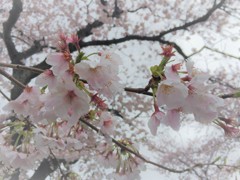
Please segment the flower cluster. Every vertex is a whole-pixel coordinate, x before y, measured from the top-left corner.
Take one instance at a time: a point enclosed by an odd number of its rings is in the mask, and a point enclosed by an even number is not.
[[[36,78],[35,82],[36,86],[26,86],[21,95],[16,99],[8,103],[3,109],[15,113],[18,119],[13,121],[5,121],[0,136],[0,146],[1,161],[15,168],[20,168],[22,163],[26,164],[25,169],[33,167],[37,160],[41,160],[46,157],[54,153],[55,157],[63,158],[70,161],[78,159],[80,150],[89,143],[93,143],[92,138],[89,141],[88,131],[80,121],[83,120],[90,122],[99,128],[102,133],[107,136],[114,134],[116,123],[115,117],[110,113],[104,99],[114,97],[114,95],[122,90],[122,86],[119,82],[118,71],[121,64],[121,59],[117,54],[110,50],[92,54],[87,56],[80,50],[78,37],[74,34],[69,38],[61,33],[58,45],[59,52],[53,53],[48,56],[46,60],[47,64],[51,65],[51,68],[46,70]],[[68,43],[75,45],[79,53],[75,59],[68,48]],[[90,56],[95,54],[98,60],[93,67],[90,64]],[[5,134],[11,134],[6,137]],[[11,155],[11,160],[8,159]],[[7,151],[12,153],[5,153]]]
[[[143,170],[145,169],[145,166],[142,160],[141,160],[133,154],[129,152],[125,149],[114,144],[110,144],[104,143],[99,146],[100,153],[99,151],[99,157],[101,161],[103,159],[106,164],[106,166],[113,168],[115,168],[117,174],[109,174],[109,178],[112,179],[127,179],[131,178],[132,179],[136,179],[140,178],[138,172],[140,169]],[[129,149],[137,154],[139,154],[139,153],[134,145],[130,140],[126,139],[124,139],[117,141],[120,143],[125,147]]]
[[[139,153],[130,140],[126,139],[118,141],[109,136],[114,135],[114,131],[117,124],[116,118],[108,110],[108,106],[104,99],[108,98],[112,98],[123,89],[118,73],[121,60],[119,56],[111,50],[85,55],[81,50],[79,44],[79,39],[75,34],[69,38],[61,33],[58,45],[59,52],[53,53],[48,56],[45,62],[52,66],[38,76],[35,81],[36,86],[26,86],[21,95],[16,99],[8,103],[3,109],[15,113],[13,119],[9,119],[5,121],[1,120],[0,130],[0,161],[14,168],[28,169],[36,166],[38,162],[51,155],[57,158],[63,158],[67,161],[74,161],[78,159],[83,148],[97,141],[93,136],[93,132],[88,130],[87,126],[105,137],[106,142],[99,149],[101,155],[110,167],[115,167],[120,179],[126,175],[136,177],[136,175],[143,166],[142,158]],[[209,77],[207,74],[197,70],[189,60],[185,66],[181,63],[169,65],[170,58],[174,55],[172,46],[163,47],[163,59],[160,64],[151,67],[152,77],[148,86],[152,88],[153,92],[154,106],[154,112],[149,120],[148,125],[152,134],[156,135],[158,127],[162,123],[176,130],[180,129],[180,113],[193,114],[196,120],[203,123],[209,123],[216,118],[220,109],[223,105],[223,100],[209,93],[210,87],[206,83]],[[239,131],[229,126],[230,120],[224,119],[215,123],[223,128],[227,134],[239,135]],[[75,59],[70,52],[68,45],[69,43],[73,44],[76,48],[78,53]],[[89,59],[91,55],[96,55],[98,60],[93,62]]]
[[[171,48],[164,48],[163,50],[168,52],[162,53],[164,57],[163,61],[167,61],[151,69],[153,74],[158,74],[161,79],[161,81],[155,86],[158,87],[152,90],[156,96],[156,100],[154,96],[154,107],[155,111],[152,115],[150,120],[148,124],[152,134],[156,135],[157,128],[161,122],[175,130],[179,130],[180,126],[180,113],[193,114],[195,119],[196,120],[202,123],[208,123],[213,121],[217,116],[220,109],[224,104],[222,99],[209,93],[210,87],[206,83],[209,77],[210,76],[205,73],[197,70],[191,61],[186,61],[186,68],[180,63],[168,65],[168,61],[173,54],[174,53],[170,52]],[[161,107],[161,110],[158,109]]]

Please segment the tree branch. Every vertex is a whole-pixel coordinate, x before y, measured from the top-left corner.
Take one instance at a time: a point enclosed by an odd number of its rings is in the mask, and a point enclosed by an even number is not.
[[[43,180],[49,175],[55,171],[58,167],[58,163],[60,163],[60,161],[54,158],[50,157],[48,159],[44,159],[40,164],[40,166],[36,169],[34,174],[33,175],[29,180]]]
[[[7,67],[15,69],[29,70],[38,74],[45,72],[44,71],[44,70],[38,68],[25,66],[23,65],[17,64],[13,64],[1,63],[0,61],[0,67]]]
[[[240,57],[234,56],[230,54],[223,52],[213,48],[207,47],[209,46],[204,46],[204,48],[209,50],[223,55],[226,56],[239,60],[240,60]]]
[[[160,33],[160,37],[164,37],[163,36],[172,32],[174,32],[180,30],[184,30],[191,26],[192,26],[201,22],[207,21],[212,14],[223,5],[226,0],[222,0],[217,4],[216,5],[216,1],[213,5],[207,12],[206,14],[190,22],[188,22],[183,25],[176,27],[170,29],[162,32]]]
[[[3,23],[3,39],[5,44],[8,51],[9,56],[10,58],[13,62],[14,64],[14,60],[19,60],[17,59],[18,51],[16,49],[15,45],[12,40],[11,35],[12,29],[17,21],[22,11],[22,4],[21,0],[12,0],[12,9],[10,11],[8,19]]]
[[[115,139],[110,137],[102,132],[100,132],[102,131],[90,123],[82,119],[80,119],[80,121],[99,134],[107,138],[110,138],[112,141],[114,143],[121,148],[121,149],[126,151],[130,153],[135,155],[137,157],[142,160],[146,163],[150,164],[157,167],[168,171],[174,173],[183,173],[189,171],[191,171],[196,168],[199,167],[207,166],[212,165],[219,167],[221,166],[224,167],[229,167],[240,168],[240,166],[233,166],[229,165],[215,164],[216,162],[216,160],[210,163],[198,163],[189,168],[184,169],[180,170],[173,169],[154,162],[147,159],[143,157],[140,153],[136,152],[131,149],[127,147],[126,146]]]
[[[108,40],[97,40],[86,42],[80,41],[79,45],[83,48],[83,47],[94,46],[108,46],[113,44],[117,44],[132,40],[149,41],[155,42],[159,42],[163,44],[171,45],[176,49],[179,54],[183,56],[184,60],[185,59],[189,58],[184,53],[182,50],[176,43],[164,40],[160,38],[160,35],[152,36],[148,36],[132,35],[128,35],[126,36],[121,38]]]
[[[81,39],[82,39],[92,34],[92,30],[95,28],[101,27],[103,24],[103,22],[96,20],[92,23],[87,24],[87,26],[78,30],[77,33],[78,37]]]
[[[42,46],[41,43],[41,41],[44,41],[42,40],[34,40],[33,45],[26,50],[18,54],[18,59],[26,59],[32,56],[33,55],[38,53],[42,51],[42,49],[46,46]]]
[[[0,90],[0,94],[8,101],[12,100],[9,98],[8,97],[2,90]]]
[[[152,93],[147,91],[143,88],[133,88],[125,87],[124,90],[128,92],[139,93],[137,94],[142,94],[150,96],[154,96],[153,95]]]
[[[12,82],[15,83],[15,84],[23,89],[26,87],[26,86],[12,76],[6,72],[4,70],[0,69],[0,74],[7,78],[8,79]]]

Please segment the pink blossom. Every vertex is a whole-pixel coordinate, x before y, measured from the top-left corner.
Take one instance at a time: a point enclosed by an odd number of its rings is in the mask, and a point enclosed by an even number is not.
[[[187,73],[188,71],[188,75],[189,81],[190,79],[189,85],[193,86],[195,89],[200,91],[200,93],[203,89],[204,91],[208,90],[206,85],[204,83],[209,79],[210,75],[206,73],[202,72],[194,67],[194,65],[192,61],[187,61],[186,65]]]
[[[209,77],[209,75],[198,70],[194,68],[193,63],[189,60],[186,64],[188,75],[185,77],[181,79],[184,80],[185,85],[188,89],[187,97],[184,98],[184,102],[183,103],[179,108],[185,113],[193,113],[196,120],[203,123],[207,123],[211,122],[214,118],[216,118],[218,114],[219,108],[223,106],[223,100],[220,98],[216,96],[212,95],[208,92],[210,88],[205,83]],[[169,109],[175,109],[170,107],[169,107]]]
[[[217,124],[218,125],[222,128],[223,128],[224,131],[227,136],[234,137],[238,137],[240,134],[240,129],[236,127],[227,125],[223,123],[218,121]]]
[[[50,54],[47,58],[46,62],[50,65],[52,66],[52,70],[54,75],[59,75],[69,69],[69,60],[65,58],[63,53],[52,53],[54,54]]]
[[[33,145],[29,144],[28,145],[28,152],[26,153],[20,151],[14,150],[13,146],[9,145],[6,145],[6,143],[2,135],[0,135],[0,161],[1,161],[5,164],[13,167],[14,168],[20,168],[26,170],[33,168],[37,166],[37,161],[42,160],[42,159],[47,157],[43,151],[41,150],[43,149],[36,149]]]
[[[92,94],[91,101],[92,102],[94,102],[97,106],[98,108],[104,111],[105,110],[108,108],[107,105],[108,104],[105,104],[104,100],[97,95],[99,94],[94,94],[93,96]]]
[[[165,80],[160,83],[156,94],[158,106],[167,105],[168,108],[171,109],[183,107],[182,106],[185,100],[188,95],[188,89],[185,85],[180,82],[168,80]]]
[[[25,115],[23,116],[28,116],[31,114],[36,114],[41,106],[42,106],[42,102],[40,100],[40,90],[36,87],[26,87],[23,92],[18,98],[14,100],[9,102],[8,104],[3,107],[3,110],[7,110],[10,111],[14,110],[15,113]]]
[[[75,34],[72,34],[71,37],[67,38],[66,42],[67,40],[67,43],[71,43],[75,45],[76,49],[80,51],[79,41],[80,41],[79,37]]]
[[[123,85],[119,83],[120,79],[117,77],[116,77],[110,81],[107,82],[103,87],[103,88],[98,90],[99,93],[104,95],[105,97],[109,98],[113,98],[115,94],[122,91],[123,89]]]
[[[58,77],[58,85],[65,86],[65,87],[74,88],[76,86],[74,82],[73,81],[73,77],[74,75],[72,71],[68,70],[64,72],[61,74],[62,75]]]
[[[161,112],[155,103],[154,108],[155,106],[155,110],[150,119],[148,122],[148,126],[152,134],[152,135],[156,135],[157,131],[158,128],[160,124],[164,118],[165,115],[164,114],[162,111]]]
[[[39,160],[43,160],[42,159],[47,157],[41,153],[42,152],[36,150],[35,152],[28,153],[28,154],[11,150],[11,149],[4,146],[1,146],[0,149],[0,160],[4,162],[4,164],[6,164],[11,166],[14,168],[20,168],[26,170],[36,167],[37,167],[37,163],[35,163]]]
[[[202,93],[193,93],[189,94],[183,107],[183,111],[186,113],[193,113],[196,120],[201,122],[203,123],[207,123],[211,122],[214,118],[216,118],[218,114],[219,108],[223,106],[223,100],[216,96],[210,94]]]
[[[112,67],[108,67],[97,65],[96,67],[92,67],[88,64],[83,62],[76,65],[75,66],[75,71],[79,76],[87,81],[91,89],[95,90],[99,93],[102,94],[107,97],[110,98],[116,93],[121,91],[122,90],[122,86],[119,82],[119,78],[116,71],[112,71],[111,68]]]
[[[70,37],[66,38],[66,41],[67,43],[78,44],[80,40],[78,36],[76,34],[72,34]]]
[[[35,83],[40,86],[42,86],[42,87],[47,85],[48,86],[50,90],[54,88],[56,86],[57,80],[56,76],[53,74],[52,70],[48,69],[46,70],[41,74],[38,76],[37,77]]]
[[[39,133],[34,136],[35,146],[40,149],[40,148],[43,149],[43,148],[47,151],[49,150],[49,148],[52,149],[64,150],[66,147],[66,145],[63,139],[59,138],[58,139],[54,137],[47,137],[46,135]],[[45,152],[47,153],[48,153],[48,152]]]
[[[165,46],[163,46],[161,47],[163,51],[160,55],[164,55],[162,56],[169,58],[176,55],[174,54],[173,50],[173,46],[169,45]]]
[[[189,90],[187,91],[189,92],[184,105],[182,109],[186,113],[193,113],[196,120],[201,122],[204,123],[208,123],[212,121],[213,119],[217,117],[219,110],[224,104],[223,99],[211,94],[209,94],[209,91],[210,87],[204,84],[207,80],[209,77],[209,75],[195,69],[192,62],[190,60],[186,65],[188,73],[189,79],[190,80],[187,84]]]
[[[53,94],[51,93],[47,95],[45,104],[49,110],[54,110],[56,113],[60,118],[68,120],[68,124],[70,128],[73,125],[78,121],[80,117],[88,113],[89,109],[90,98],[85,93],[74,86],[63,86],[59,85],[55,90]]]
[[[120,66],[122,63],[121,57],[118,54],[114,53],[114,50],[108,50],[106,51],[100,52],[99,55],[101,56],[100,61],[100,66],[111,67],[112,70],[114,71],[118,71],[119,64]]]
[[[166,115],[163,121],[164,124],[171,127],[173,129],[177,131],[179,130],[180,126],[180,111],[176,109],[171,109],[173,110],[168,110]]]
[[[100,123],[101,131],[106,134],[113,134],[116,123],[116,121],[114,117],[108,112],[105,111],[101,113],[100,118]]]
[[[177,70],[179,70],[181,64],[180,63],[178,64],[173,65],[169,66],[166,66],[165,69],[164,73],[166,77],[167,80],[175,81],[176,82],[180,82],[180,78],[178,74]]]

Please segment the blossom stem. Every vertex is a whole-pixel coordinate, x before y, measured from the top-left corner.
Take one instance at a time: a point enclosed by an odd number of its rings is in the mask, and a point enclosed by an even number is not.
[[[0,63],[1,68],[2,67],[6,67],[16,69],[20,69],[27,70],[37,73],[41,74],[40,73],[44,72],[44,70],[38,68],[30,67],[18,64],[12,64],[4,63]]]
[[[87,58],[93,55],[98,55],[98,53],[92,53],[86,56]]]
[[[22,136],[22,134],[18,134],[18,136],[15,142],[14,147],[14,148],[18,148],[17,147],[19,143],[19,141]]]
[[[15,78],[6,72],[4,70],[0,69],[0,74],[1,74],[8,79],[13,82],[17,85],[24,89],[26,88],[26,86]]]

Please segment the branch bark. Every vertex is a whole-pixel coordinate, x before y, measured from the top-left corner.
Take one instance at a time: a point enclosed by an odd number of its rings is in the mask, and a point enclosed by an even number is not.
[[[18,52],[15,46],[15,45],[12,40],[11,35],[12,29],[17,21],[22,11],[22,4],[21,0],[12,0],[12,8],[10,11],[8,19],[3,23],[3,39],[5,44],[8,51],[9,56],[13,63],[15,63],[15,59],[17,61]]]

